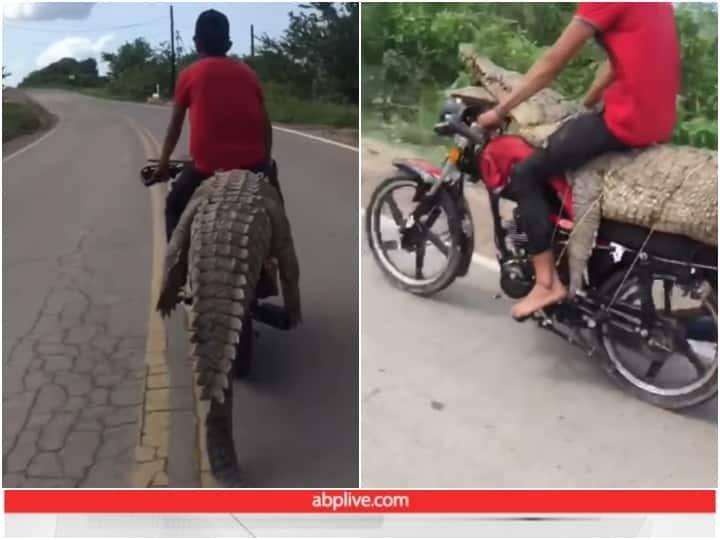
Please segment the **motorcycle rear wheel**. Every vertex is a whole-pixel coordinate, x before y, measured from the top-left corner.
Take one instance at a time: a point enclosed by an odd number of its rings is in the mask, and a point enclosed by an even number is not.
[[[697,406],[715,397],[718,390],[718,362],[717,339],[718,317],[717,289],[713,283],[705,282],[707,293],[699,309],[685,310],[696,314],[697,321],[702,316],[712,336],[708,340],[696,341],[686,336],[684,340],[687,349],[678,353],[687,356],[686,360],[699,375],[697,380],[675,387],[661,386],[655,381],[663,370],[672,369],[677,374],[681,368],[680,361],[672,358],[676,351],[669,354],[660,350],[650,348],[643,338],[622,338],[606,323],[598,325],[598,336],[605,353],[603,357],[605,370],[620,387],[644,401],[668,410],[679,410]],[[602,286],[600,292],[603,297],[610,299],[621,286],[616,300],[640,306],[648,303],[641,298],[649,289],[633,274],[622,284],[625,273],[622,269],[610,277]],[[687,335],[691,319],[681,319],[679,314],[683,311],[664,311],[670,302],[666,297],[663,301],[663,311],[656,307],[661,318],[671,325],[676,324]],[[625,347],[650,359],[650,365],[643,375],[636,374],[629,354],[623,354],[621,347]],[[690,341],[710,346],[715,345],[714,357],[710,366],[704,366]],[[651,283],[667,282],[667,274],[651,274]],[[659,338],[667,337],[669,333],[660,331]],[[705,372],[701,373],[698,364]],[[670,290],[674,290],[674,283]]]
[[[233,370],[235,379],[244,379],[249,375],[252,367],[253,353],[253,343],[254,337],[253,320],[251,316],[245,319],[237,348],[237,351]]]
[[[400,230],[403,222],[417,206],[400,215],[396,201],[391,209],[392,219],[390,224],[382,212],[384,205],[388,205],[388,200],[392,200],[393,193],[402,189],[417,190],[420,186],[419,180],[405,176],[397,176],[386,179],[374,191],[366,211],[365,219],[366,233],[370,249],[375,260],[386,277],[392,284],[401,289],[420,296],[431,296],[450,286],[458,276],[462,262],[462,218],[461,211],[453,197],[445,190],[439,191],[437,204],[422,218],[426,219],[432,210],[438,210],[446,217],[449,243],[445,243],[443,249],[447,251],[444,268],[433,276],[426,278],[409,275],[397,267],[390,258],[388,254],[390,242],[383,238],[383,228]],[[418,260],[417,248],[413,252]],[[426,239],[423,248],[429,243]]]

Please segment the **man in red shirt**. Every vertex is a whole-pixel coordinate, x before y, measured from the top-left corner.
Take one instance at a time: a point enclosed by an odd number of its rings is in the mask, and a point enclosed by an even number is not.
[[[564,300],[567,292],[556,271],[551,247],[553,227],[549,219],[550,209],[544,194],[544,183],[551,177],[579,167],[601,154],[631,147],[640,147],[662,142],[670,138],[676,118],[676,101],[680,84],[680,55],[671,3],[580,3],[576,15],[553,46],[535,63],[525,76],[523,83],[502,99],[495,108],[480,115],[476,121],[483,128],[497,127],[513,108],[550,84],[592,36],[605,48],[608,58],[585,97],[584,105],[593,107],[602,98],[605,109],[600,113],[587,113],[567,122],[527,159],[515,166],[511,174],[511,186],[517,197],[521,222],[528,237],[528,252],[532,255],[536,278],[535,285],[527,297],[513,307],[512,315],[520,321],[543,307]]]
[[[201,59],[182,71],[177,82],[174,107],[154,181],[167,180],[169,159],[176,146],[181,133],[187,109],[190,109],[190,152],[194,163],[185,167],[168,195],[166,203],[166,226],[168,241],[184,209],[201,182],[219,170],[243,169],[266,173],[272,184],[280,191],[274,169],[271,165],[272,127],[264,103],[263,95],[258,79],[251,68],[226,56],[232,44],[229,35],[229,23],[226,16],[216,10],[209,10],[200,14],[196,22],[194,42]]]

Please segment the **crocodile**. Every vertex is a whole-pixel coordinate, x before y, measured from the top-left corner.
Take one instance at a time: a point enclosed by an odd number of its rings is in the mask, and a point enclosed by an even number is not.
[[[680,234],[709,245],[717,246],[718,190],[717,177],[717,151],[669,144],[660,144],[644,148],[604,154],[566,175],[572,189],[576,222],[567,248],[570,267],[570,295],[582,287],[582,275],[593,247],[597,231],[602,218],[644,227],[652,231]],[[587,111],[581,104],[565,98],[553,88],[545,88],[510,112],[511,130],[536,146],[542,146],[548,137],[565,122]],[[522,74],[499,67],[470,44],[462,44],[459,49],[460,59],[474,79],[475,87],[451,90],[453,96],[491,106],[512,90],[523,78]]]
[[[193,195],[169,241],[166,253],[163,278],[156,309],[167,318],[181,301],[181,292],[188,283],[192,302],[189,308],[190,356],[197,374],[197,384],[201,387],[200,399],[211,401],[206,421],[208,457],[213,474],[220,483],[228,487],[241,487],[245,485],[239,469],[232,434],[232,376],[245,342],[253,337],[247,334],[252,310],[256,300],[256,291],[264,265],[269,260],[276,260],[288,329],[302,322],[299,283],[299,267],[290,227],[280,195],[263,174],[242,170],[218,172],[203,182]]]

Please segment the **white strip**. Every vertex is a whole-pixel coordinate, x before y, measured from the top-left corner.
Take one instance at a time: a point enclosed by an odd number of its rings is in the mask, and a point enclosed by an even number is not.
[[[472,262],[481,266],[491,271],[495,272],[499,272],[500,268],[498,263],[496,259],[483,255],[477,253],[473,253],[472,258]]]
[[[38,139],[30,143],[11,154],[3,158],[2,162],[4,163],[11,159],[20,155],[26,151],[34,147],[40,143],[47,138],[56,131],[59,126],[59,121],[57,125]]]
[[[309,139],[314,140],[356,152],[359,152],[359,148],[354,146],[349,145],[325,138],[310,134],[300,131],[273,125],[273,129],[284,132],[304,137]]]
[[[499,272],[500,268],[497,259],[475,253],[473,253],[473,262],[495,272]],[[468,196],[473,198],[477,201],[479,201],[480,197],[476,190],[473,188],[471,189],[467,189],[465,192]]]

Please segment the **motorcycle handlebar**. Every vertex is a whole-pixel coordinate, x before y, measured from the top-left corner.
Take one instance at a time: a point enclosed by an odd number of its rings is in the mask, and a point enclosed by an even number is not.
[[[158,182],[152,180],[153,176],[158,167],[159,160],[155,159],[148,159],[149,164],[143,167],[140,172],[140,176],[145,186],[149,187]],[[168,179],[177,177],[176,176],[180,173],[187,162],[178,160],[170,160],[168,169],[169,175]]]
[[[453,116],[448,119],[448,125],[457,133],[463,136],[469,140],[474,144],[480,146],[484,145],[485,141],[485,132],[481,130],[476,130],[469,126],[458,116]]]

